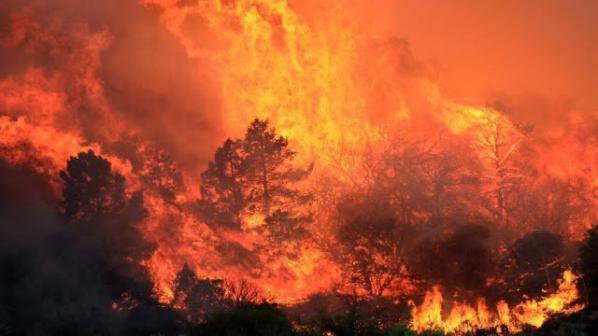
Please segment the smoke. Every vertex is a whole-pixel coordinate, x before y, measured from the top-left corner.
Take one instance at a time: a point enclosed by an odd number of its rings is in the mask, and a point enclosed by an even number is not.
[[[75,321],[83,331],[83,326],[92,330],[99,325],[110,328],[118,327],[115,312],[110,309],[111,302],[108,289],[98,278],[90,264],[85,262],[88,258],[72,247],[72,239],[59,218],[53,205],[54,194],[47,177],[39,174],[29,167],[10,167],[2,160],[0,168],[3,178],[3,192],[0,204],[0,228],[3,239],[0,245],[0,266],[3,270],[0,282],[0,294],[3,303],[0,312],[3,331],[9,334],[13,332],[18,333],[24,330],[52,333],[66,332],[68,330],[46,330],[50,326],[60,329],[61,325],[68,329],[70,321]]]
[[[154,14],[133,1],[95,1],[83,3],[76,1],[27,1],[11,1],[2,5],[2,60],[0,66],[4,87],[12,94],[2,101],[15,103],[3,106],[4,113],[14,117],[25,114],[34,123],[48,123],[60,130],[72,132],[82,137],[83,141],[100,143],[105,151],[128,157],[131,153],[119,152],[118,141],[134,134],[169,151],[184,168],[198,169],[207,158],[216,141],[221,138],[219,93],[213,81],[196,63],[189,60],[180,44],[159,22]],[[28,96],[36,97],[37,102],[28,102]]]
[[[21,256],[32,273],[32,284],[22,276],[6,285],[6,293],[35,292],[34,287],[64,283],[59,290],[75,289],[77,311],[86,312],[96,306],[109,307],[108,286],[84,269],[86,257],[64,261],[55,239],[72,239],[53,214],[60,189],[58,174],[70,156],[90,148],[106,157],[127,180],[127,193],[142,189],[150,212],[143,235],[159,247],[146,264],[152,273],[158,297],[165,303],[176,272],[187,262],[203,276],[248,278],[263,282],[263,287],[290,301],[332,286],[334,264],[312,242],[293,258],[261,255],[253,232],[235,233],[208,227],[194,213],[199,174],[226,137],[238,137],[255,117],[266,118],[290,141],[300,163],[316,163],[311,188],[331,192],[312,230],[315,236],[333,240],[335,203],[339,196],[360,188],[374,173],[383,176],[388,172],[369,166],[371,156],[384,155],[397,137],[432,144],[430,133],[450,139],[439,146],[454,147],[456,154],[444,156],[433,147],[396,160],[397,175],[386,176],[397,194],[413,192],[404,198],[407,209],[415,208],[414,222],[434,212],[435,228],[419,228],[408,248],[436,234],[442,237],[424,241],[414,253],[422,260],[406,260],[430,284],[441,283],[450,290],[481,291],[495,270],[493,238],[502,234],[492,227],[464,226],[469,209],[478,205],[483,216],[492,217],[489,196],[495,180],[481,173],[487,154],[474,145],[489,122],[506,116],[505,124],[529,143],[529,153],[538,153],[538,171],[567,180],[580,175],[591,181],[595,173],[596,120],[584,112],[574,113],[574,101],[519,95],[519,87],[489,100],[484,92],[475,101],[492,101],[487,107],[466,106],[446,99],[438,67],[419,56],[418,44],[396,30],[398,5],[379,2],[283,1],[277,6],[265,1],[230,1],[108,0],[78,1],[8,0],[0,4],[0,138],[2,163],[2,228],[9,238],[2,252],[10,269]],[[542,229],[553,217],[564,229],[581,229],[589,218],[560,218],[550,207],[536,221]],[[356,221],[361,236],[369,233],[365,225],[393,226],[395,219],[372,223],[373,216]],[[42,311],[43,293],[34,298],[10,298],[20,305],[37,300],[32,306]],[[376,237],[392,248],[396,247],[385,230]],[[582,199],[580,209],[591,213],[593,200]],[[544,200],[539,197],[522,204],[541,204]],[[536,184],[538,194],[552,196]],[[446,267],[432,267],[441,260]],[[520,148],[518,137],[512,148]],[[382,245],[381,255],[390,250]]]

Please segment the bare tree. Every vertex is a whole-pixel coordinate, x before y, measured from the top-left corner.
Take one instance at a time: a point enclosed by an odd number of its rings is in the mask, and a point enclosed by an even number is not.
[[[516,186],[523,183],[525,172],[515,158],[520,150],[525,139],[525,134],[518,129],[505,117],[499,114],[491,114],[487,118],[479,127],[478,136],[478,143],[482,151],[483,158],[487,164],[487,169],[486,173],[487,179],[485,182],[490,188],[489,192],[492,196],[493,202],[492,211],[494,219],[499,223],[508,226],[510,222],[510,206],[508,198]]]

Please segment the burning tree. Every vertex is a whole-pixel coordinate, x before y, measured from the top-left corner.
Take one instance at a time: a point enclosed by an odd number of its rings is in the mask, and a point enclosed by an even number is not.
[[[471,209],[470,204],[476,201],[475,195],[479,191],[481,168],[477,158],[472,154],[468,145],[455,139],[438,137],[419,141],[410,141],[399,139],[391,142],[389,148],[381,153],[380,164],[374,175],[372,186],[378,193],[388,195],[388,201],[394,210],[399,221],[407,225],[429,225],[440,227],[467,218]]]
[[[176,201],[176,197],[184,188],[182,175],[172,157],[164,150],[159,148],[154,145],[145,145],[141,151],[142,161],[140,165],[138,173],[142,182],[157,192],[166,202],[173,203]]]
[[[454,139],[438,139],[431,141],[392,141],[377,159],[370,160],[369,182],[362,191],[348,194],[338,203],[337,212],[340,219],[336,237],[342,251],[340,261],[347,274],[346,281],[371,296],[381,295],[402,281],[408,281],[412,276],[421,277],[408,267],[416,265],[408,260],[413,258],[410,252],[420,247],[419,256],[426,255],[437,246],[425,238],[429,235],[440,234],[453,225],[476,216],[470,214],[470,204],[479,187],[480,168],[475,158],[469,154],[466,147]],[[442,258],[446,258],[446,251],[438,251]],[[329,249],[336,255],[338,246]]]
[[[525,229],[533,228],[539,230],[547,230],[565,236],[571,235],[570,228],[577,223],[591,223],[594,209],[592,194],[591,182],[581,176],[572,177],[564,179],[555,177],[545,177],[535,176],[534,180],[530,179],[516,188],[511,196],[511,218],[520,228]]]
[[[488,192],[492,201],[490,208],[495,222],[508,226],[511,220],[511,214],[513,203],[511,197],[517,187],[523,184],[529,172],[524,162],[519,155],[523,147],[526,134],[516,127],[504,116],[500,114],[489,114],[480,126],[478,134],[478,141],[484,161],[488,164],[486,171],[487,177],[485,184],[490,188]]]
[[[243,180],[241,151],[240,140],[234,141],[228,138],[222,147],[218,148],[214,156],[214,160],[209,163],[207,170],[201,174],[201,196],[200,207],[203,218],[212,225],[230,228],[241,229],[241,224],[243,211],[247,205],[244,189],[245,180]]]
[[[243,139],[232,140],[228,139],[216,152],[213,160],[202,174],[200,209],[204,219],[213,225],[236,229],[265,229],[270,238],[277,240],[288,238],[297,238],[303,234],[302,224],[309,220],[309,215],[304,212],[304,207],[310,199],[309,195],[298,190],[297,184],[306,178],[311,171],[311,167],[297,168],[291,164],[296,153],[289,148],[287,139],[276,134],[275,130],[269,127],[268,122],[256,119],[251,124]]]
[[[405,226],[399,226],[395,215],[388,203],[371,195],[354,195],[346,198],[339,206],[339,212],[341,216],[341,224],[337,233],[337,239],[340,246],[340,252],[337,246],[332,252],[341,263],[346,281],[353,288],[357,294],[365,294],[371,297],[382,296],[404,273],[403,261],[404,243],[407,237]]]

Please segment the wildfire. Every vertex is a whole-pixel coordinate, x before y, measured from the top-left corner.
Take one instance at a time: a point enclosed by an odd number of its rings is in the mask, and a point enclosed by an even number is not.
[[[595,195],[570,201],[576,208],[564,216],[558,207],[550,207],[539,219],[526,216],[518,229],[522,234],[539,229],[532,225],[558,222],[557,232],[576,239],[596,218],[597,158],[594,129],[571,116],[573,127],[540,141],[529,135],[534,132],[498,108],[452,101],[443,96],[434,72],[414,57],[406,40],[369,36],[341,6],[329,6],[316,15],[299,1],[277,0],[216,0],[210,1],[138,0],[139,9],[157,15],[150,18],[176,42],[192,68],[189,77],[207,78],[216,88],[218,102],[207,113],[193,105],[184,107],[182,117],[158,111],[151,127],[143,123],[132,102],[153,94],[151,85],[140,97],[122,97],[115,93],[130,86],[128,81],[114,85],[104,78],[108,52],[124,43],[107,28],[93,29],[82,24],[71,32],[58,19],[47,27],[25,13],[8,24],[12,33],[0,39],[0,46],[11,47],[18,45],[40,59],[51,58],[50,66],[32,66],[0,80],[0,155],[11,164],[22,164],[34,156],[44,161],[43,168],[56,178],[70,156],[90,149],[109,160],[113,169],[126,177],[128,193],[141,190],[148,215],[140,225],[146,239],[156,246],[151,257],[143,263],[151,275],[155,294],[162,303],[173,304],[176,274],[186,264],[201,278],[247,281],[278,302],[295,303],[317,292],[328,291],[341,281],[341,268],[329,251],[337,227],[336,202],[342,193],[359,189],[373,178],[375,166],[397,139],[425,145],[422,162],[440,158],[436,145],[445,139],[464,144],[462,149],[478,161],[463,170],[480,171],[480,191],[471,191],[467,174],[451,176],[451,168],[462,156],[442,158],[437,172],[408,167],[407,174],[420,173],[434,182],[446,177],[451,186],[437,185],[405,200],[434,199],[438,204],[433,215],[407,203],[400,206],[413,212],[409,220],[436,220],[444,201],[439,193],[452,200],[452,189],[463,188],[467,204],[502,228],[511,225],[512,215],[506,211],[504,190],[513,190],[524,176],[510,161],[526,143],[525,150],[543,149],[529,169],[537,182],[557,178],[568,183],[563,189],[575,187],[571,181],[587,180]],[[310,239],[292,248],[281,243],[277,253],[263,253],[266,216],[262,213],[243,214],[239,230],[208,225],[196,213],[200,173],[215,148],[226,137],[239,138],[253,118],[266,119],[290,144],[298,165],[314,167],[309,180],[301,182],[300,189],[318,194],[314,203],[301,210],[313,210],[315,219],[307,229]],[[426,292],[421,305],[412,304],[412,327],[416,330],[437,329],[449,333],[504,326],[519,331],[524,325],[541,326],[551,315],[578,311],[577,275],[567,269],[555,292],[511,306],[504,300],[491,307],[482,297],[473,304],[448,300],[437,285]],[[153,158],[150,149],[157,143],[166,148],[182,147],[178,130],[163,133],[163,128],[190,127],[183,134],[202,133],[195,122],[212,113],[220,119],[213,139],[177,156],[171,165],[180,175],[180,183],[173,183],[170,200],[143,180],[143,165]],[[405,285],[387,284],[379,294],[402,296],[415,285],[401,278]],[[399,259],[400,250],[381,247],[383,256],[369,260],[379,264]],[[162,92],[157,92],[148,102],[165,100]],[[568,199],[555,191],[549,201]],[[481,193],[482,202],[469,201],[474,193]],[[460,207],[456,223],[467,217]],[[183,119],[183,125],[172,126],[174,119]],[[400,191],[412,187],[408,178]],[[369,250],[360,247],[364,261]],[[400,277],[409,272],[401,264]],[[394,268],[381,265],[375,271]],[[537,204],[549,203],[538,197]]]
[[[498,329],[502,326],[506,327],[511,331],[520,331],[524,325],[539,327],[550,317],[558,313],[572,313],[582,309],[584,304],[576,304],[579,294],[576,286],[578,277],[570,270],[566,270],[558,282],[557,291],[537,300],[529,299],[510,308],[506,302],[501,300],[496,305],[496,311],[490,311],[483,298],[478,299],[474,307],[467,304],[453,301],[446,305],[440,288],[436,286],[425,294],[424,300],[420,306],[413,305],[411,325],[414,329],[420,332],[427,330],[440,330],[446,333],[464,333],[481,329]],[[444,307],[450,307],[448,314],[444,313]]]
[[[254,229],[264,225],[264,216],[261,214],[255,213],[257,214],[250,215],[245,218],[245,228],[248,229]]]

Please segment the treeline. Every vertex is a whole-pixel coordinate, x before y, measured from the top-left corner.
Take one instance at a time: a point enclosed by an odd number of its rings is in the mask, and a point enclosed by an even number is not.
[[[501,298],[516,304],[525,295],[536,297],[547,287],[555,288],[557,279],[565,268],[576,264],[578,244],[571,236],[573,228],[583,227],[597,219],[590,180],[581,175],[565,179],[549,176],[541,171],[538,155],[531,143],[528,128],[518,128],[502,117],[493,117],[471,137],[446,135],[418,140],[392,139],[366,154],[349,185],[333,178],[309,179],[314,166],[302,166],[294,161],[295,153],[288,147],[288,141],[269,126],[267,121],[254,120],[243,138],[227,140],[216,152],[206,171],[201,176],[201,196],[198,213],[203,222],[217,229],[253,232],[264,238],[263,243],[253,250],[238,246],[246,260],[233,260],[239,267],[268,268],[268,260],[264,255],[278,255],[283,252],[291,256],[306,246],[315,246],[326,253],[343,272],[339,290],[370,298],[401,295],[406,284],[416,285],[420,292],[409,294],[417,296],[438,283],[449,295],[473,301],[482,294],[493,304]]]
[[[56,195],[49,175],[36,160],[17,165],[1,160],[2,192],[0,196],[0,335],[326,335],[414,335],[406,326],[410,310],[395,297],[401,281],[407,280],[426,290],[433,282],[462,297],[482,292],[502,298],[520,299],[523,294],[537,295],[569,261],[577,262],[583,277],[582,300],[589,305],[585,311],[573,317],[547,323],[548,329],[532,331],[539,334],[556,335],[553,331],[590,335],[597,305],[598,281],[597,277],[598,229],[591,229],[577,259],[577,247],[562,239],[565,226],[592,210],[583,181],[566,182],[553,180],[527,185],[539,172],[524,173],[522,162],[514,159],[524,143],[509,149],[507,158],[498,150],[506,140],[494,144],[495,172],[492,183],[483,180],[488,172],[467,148],[451,144],[398,141],[380,156],[368,160],[367,178],[354,189],[342,191],[334,200],[334,235],[324,240],[313,232],[318,223],[313,204],[321,199],[315,189],[304,186],[314,167],[297,167],[287,139],[276,134],[266,121],[254,120],[243,139],[227,140],[201,175],[201,197],[192,208],[202,221],[219,230],[254,231],[264,238],[254,250],[243,250],[239,258],[258,258],[257,264],[239,262],[239,267],[266,267],[269,259],[283,253],[290,258],[305,244],[313,244],[328,252],[344,273],[339,290],[312,296],[303,304],[292,307],[278,306],[249,284],[202,278],[189,266],[182,267],[176,279],[172,301],[166,304],[157,301],[146,263],[157,247],[143,235],[141,224],[148,216],[144,194],[148,189],[174,205],[183,181],[171,159],[161,151],[145,148],[143,161],[133,165],[145,189],[127,191],[124,177],[113,169],[109,161],[90,150],[69,159],[59,177],[62,187],[62,195]],[[485,280],[503,268],[504,281],[490,287]],[[515,232],[529,223],[533,229],[522,237]],[[549,202],[551,210],[533,205]],[[322,182],[319,187],[334,188]]]

